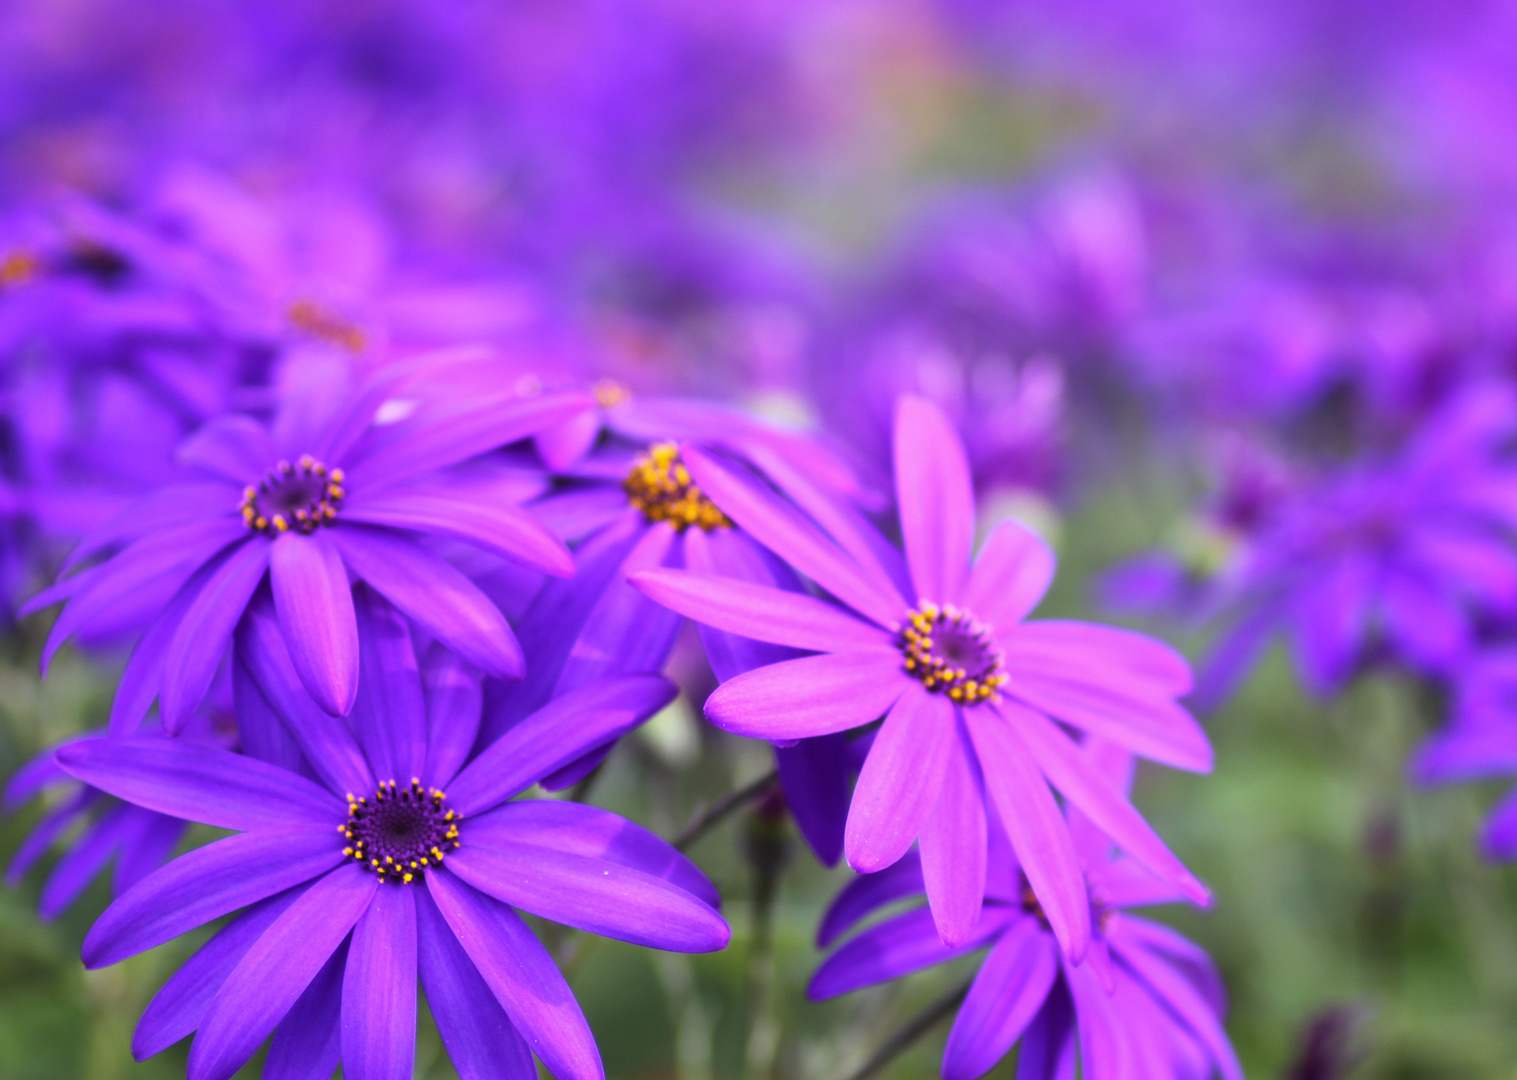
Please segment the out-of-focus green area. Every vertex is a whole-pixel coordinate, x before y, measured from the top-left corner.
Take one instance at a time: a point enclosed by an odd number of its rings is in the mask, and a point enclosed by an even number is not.
[[[1142,774],[1136,800],[1165,838],[1216,892],[1211,912],[1167,909],[1154,913],[1202,943],[1218,962],[1233,996],[1229,1028],[1251,1078],[1286,1077],[1311,1021],[1344,1006],[1357,1025],[1352,1041],[1368,1054],[1350,1075],[1365,1080],[1471,1080],[1512,1076],[1517,1054],[1517,876],[1478,859],[1472,838],[1491,789],[1412,790],[1403,778],[1407,753],[1434,721],[1433,704],[1414,684],[1380,676],[1362,681],[1342,700],[1323,708],[1301,696],[1284,656],[1276,654],[1209,725],[1218,751],[1216,773],[1202,778],[1151,769]],[[651,952],[539,924],[571,977],[614,1080],[776,1078],[841,1080],[904,1022],[967,977],[974,959],[821,1005],[805,1002],[803,988],[818,959],[811,938],[821,909],[848,874],[819,868],[786,824],[788,859],[774,902],[769,949],[755,948],[752,870],[745,856],[754,819],[745,811],[700,839],[691,854],[721,888],[735,936],[725,953],[693,957]],[[15,890],[0,891],[0,1080],[147,1080],[183,1076],[187,1045],[134,1065],[128,1047],[135,1019],[162,981],[208,934],[195,934],[112,969],[85,973],[76,959],[83,934],[109,898],[100,882],[56,924],[44,925],[33,914],[46,865]],[[617,748],[589,797],[670,837],[700,808],[770,768],[766,748],[701,729],[687,706]],[[11,643],[0,678],[0,773],[8,775],[41,746],[103,719],[114,675],[65,652],[48,683],[37,682],[34,665],[42,619]],[[1060,529],[1061,574],[1042,614],[1088,615],[1090,575],[1158,537],[1174,498],[1137,482],[1092,499]],[[883,1074],[898,1079],[934,1076],[947,1028],[943,1023]],[[454,1076],[424,1015],[416,1075],[431,1080]],[[41,810],[32,804],[0,826],[0,856],[9,859]],[[991,1075],[1014,1076],[1011,1058]]]

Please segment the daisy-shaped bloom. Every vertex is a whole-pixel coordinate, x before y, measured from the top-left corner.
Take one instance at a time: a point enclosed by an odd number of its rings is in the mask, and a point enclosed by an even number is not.
[[[1441,784],[1517,776],[1517,646],[1508,643],[1483,650],[1461,666],[1451,679],[1450,723],[1430,737],[1417,753],[1412,765],[1412,774],[1420,784]],[[1482,829],[1481,846],[1487,857],[1501,861],[1517,858],[1517,792],[1498,802]]]
[[[1072,959],[1085,955],[1091,918],[1077,861],[1050,783],[1122,846],[1193,899],[1205,900],[1206,892],[1119,792],[1088,768],[1068,727],[1110,737],[1144,757],[1197,772],[1211,768],[1211,751],[1203,732],[1174,699],[1191,688],[1185,660],[1155,640],[1117,629],[1079,622],[1026,620],[1053,578],[1054,556],[1036,536],[1010,521],[993,530],[970,569],[975,510],[968,466],[956,434],[939,409],[922,399],[905,397],[898,408],[894,456],[906,563],[860,520],[810,498],[799,510],[696,450],[684,451],[690,474],[722,512],[830,595],[817,598],[706,572],[651,570],[632,575],[633,585],[679,612],[730,633],[815,653],[747,672],[721,685],[706,702],[707,717],[737,734],[784,742],[845,731],[885,717],[861,770],[846,822],[845,850],[850,866],[866,874],[892,865],[919,840],[927,894],[943,940],[958,944],[973,935],[985,892],[988,819],[1003,825],[1051,924]]]
[[[450,466],[550,425],[587,406],[587,398],[571,392],[518,396],[500,390],[405,412],[381,384],[351,385],[348,365],[337,357],[309,355],[289,367],[271,423],[236,414],[214,420],[184,444],[179,455],[192,478],[153,493],[79,544],[65,569],[108,550],[113,556],[60,582],[31,601],[29,610],[67,599],[43,652],[44,665],[67,638],[124,607],[153,612],[125,670],[111,714],[113,732],[132,728],[157,698],[166,730],[177,733],[202,698],[247,603],[267,580],[292,661],[309,693],[330,715],[345,715],[352,706],[358,688],[359,648],[350,579],[365,581],[451,649],[486,671],[510,679],[522,675],[522,653],[503,615],[467,577],[423,541],[430,537],[459,541],[549,573],[567,575],[574,569],[566,548],[515,503],[516,490],[493,473],[477,475]]]
[[[912,907],[851,937],[819,967],[807,990],[812,1000],[821,1000],[905,975],[990,946],[951,1028],[941,1069],[944,1080],[973,1080],[995,1067],[1020,1037],[1018,1080],[1074,1077],[1077,1055],[1083,1076],[1095,1080],[1142,1076],[1146,1080],[1240,1080],[1243,1074],[1222,1026],[1226,995],[1211,961],[1199,947],[1166,927],[1128,913],[1130,907],[1178,901],[1181,895],[1127,857],[1113,857],[1107,839],[1075,811],[1069,823],[1089,882],[1088,903],[1095,928],[1088,962],[1072,965],[1049,929],[1049,920],[999,830],[991,831],[992,856],[986,903],[973,934],[958,946],[944,945],[926,908]],[[821,923],[817,943],[825,948],[872,913],[903,899],[919,897],[924,886],[923,866],[913,854],[883,872],[857,878],[839,894]],[[1104,746],[1102,771],[1109,775],[1126,755]]]
[[[675,688],[658,676],[632,676],[596,682],[554,701],[470,760],[479,722],[480,685],[467,664],[436,647],[417,665],[406,621],[382,606],[364,618],[365,646],[384,662],[363,665],[361,697],[370,713],[360,725],[315,713],[279,644],[251,653],[261,667],[243,672],[238,719],[270,744],[284,739],[283,765],[174,740],[100,739],[63,748],[57,759],[75,777],[145,808],[238,832],[183,856],[147,877],[110,906],[85,939],[83,958],[90,968],[112,964],[217,918],[242,910],[168,981],[144,1013],[133,1040],[134,1055],[144,1058],[195,1032],[188,1065],[191,1080],[226,1080],[273,1034],[265,1075],[329,1075],[339,1065],[354,1080],[410,1076],[413,1064],[418,977],[453,1062],[464,1077],[535,1079],[534,1053],[559,1080],[601,1080],[603,1072],[593,1037],[567,983],[517,910],[651,947],[682,951],[719,950],[730,937],[713,888],[698,870],[663,841],[617,816],[585,805],[549,800],[513,800],[541,776],[641,722],[671,699]]]

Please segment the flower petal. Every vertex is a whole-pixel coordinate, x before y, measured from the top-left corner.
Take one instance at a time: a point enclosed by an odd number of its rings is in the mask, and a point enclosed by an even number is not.
[[[1064,951],[1072,963],[1080,963],[1090,942],[1090,905],[1086,884],[1064,819],[1041,773],[1012,724],[984,706],[964,711],[988,791],[1026,877]]]
[[[354,1080],[410,1080],[414,1066],[416,1034],[417,987],[417,917],[412,888],[379,887],[353,930],[342,982],[341,1041],[344,1077]]]
[[[904,546],[918,600],[950,604],[958,601],[968,574],[975,524],[974,494],[968,462],[959,436],[946,416],[927,399],[907,394],[897,401],[893,449],[897,497]]]
[[[403,616],[381,596],[364,585],[355,591],[355,606],[361,629],[361,676],[352,715],[353,726],[373,772],[380,781],[394,780],[403,785],[422,771],[426,753],[426,716],[420,675],[410,631]]]
[[[944,1080],[977,1080],[1003,1058],[1043,1006],[1060,970],[1056,946],[1042,931],[1035,919],[1025,918],[1013,924],[987,954],[954,1021],[944,1053],[942,1072]]]
[[[1243,1080],[1243,1071],[1217,1015],[1210,1004],[1190,981],[1169,965],[1142,948],[1126,948],[1121,950],[1122,957],[1138,975],[1168,1006],[1201,1042],[1225,1080]]]
[[[1350,675],[1359,655],[1378,581],[1377,568],[1367,556],[1355,555],[1341,559],[1334,565],[1318,568],[1298,594],[1291,614],[1297,663],[1308,690],[1323,697],[1336,690]]]
[[[178,740],[152,737],[132,739],[94,739],[75,742],[58,750],[58,764],[75,777],[127,801],[164,814],[227,829],[297,828],[328,819],[335,823],[342,819],[342,802],[301,775],[249,757]]]
[[[1107,687],[1096,683],[1079,684],[1047,674],[1034,666],[1019,666],[1007,661],[1005,668],[1010,680],[1003,689],[1008,697],[1099,737],[1103,737],[1153,761],[1194,772],[1209,772],[1213,764],[1212,748],[1204,731],[1182,706],[1164,697],[1141,698],[1123,693],[1120,686]]]
[[[874,911],[906,897],[919,895],[925,889],[918,852],[909,852],[903,858],[878,873],[856,876],[840,891],[824,914],[816,933],[816,944],[819,949],[825,949],[836,939]]]
[[[984,900],[988,851],[985,795],[974,750],[962,721],[955,718],[946,772],[936,800],[923,822],[920,835],[920,859],[925,889],[940,934],[946,944],[955,945],[969,939],[977,925]]]
[[[797,741],[793,746],[775,746],[775,760],[786,802],[804,839],[824,866],[835,866],[842,854],[850,797],[851,762],[846,734],[837,733]]]
[[[602,679],[562,695],[516,725],[472,761],[451,784],[447,793],[458,812],[467,816],[487,810],[515,796],[545,776],[592,749],[626,733],[669,703],[678,692],[672,683],[660,676],[634,675]]]
[[[1089,679],[1092,672],[1120,675],[1122,682],[1137,692],[1176,697],[1185,696],[1193,687],[1190,665],[1174,648],[1146,635],[1112,626],[1068,620],[1039,620],[1018,625],[1014,632],[998,635],[1006,655],[1026,667],[1040,666],[1047,672],[1069,680]]]
[[[845,831],[845,851],[849,866],[861,873],[877,872],[900,859],[916,840],[923,822],[937,801],[956,741],[954,707],[946,698],[931,693],[918,684],[908,687],[890,710],[864,762],[851,803]]]
[[[179,463],[214,472],[239,485],[255,483],[276,465],[280,455],[267,429],[248,415],[233,414],[213,418],[178,447],[175,455]]]
[[[331,532],[349,567],[432,635],[473,664],[498,677],[512,679],[522,676],[524,663],[519,645],[504,616],[475,584],[445,560],[395,533],[375,527],[339,524]]]
[[[279,714],[266,698],[235,644],[237,639],[235,635],[232,662],[232,689],[233,713],[236,719],[237,738],[241,752],[252,758],[275,765],[292,773],[301,772],[304,757],[299,743],[291,734]]]
[[[331,716],[345,716],[352,709],[359,677],[359,641],[351,589],[342,557],[325,528],[306,536],[288,532],[273,541],[270,559],[271,582],[276,608],[291,660],[310,696]]]
[[[985,909],[975,935],[969,941],[951,948],[942,943],[929,910],[924,907],[912,910],[870,927],[848,941],[821,964],[808,985],[807,996],[810,1001],[819,1001],[890,980],[939,964],[974,951],[996,935],[1012,920],[1022,918],[1021,913],[1007,907],[996,906]]]
[[[52,921],[76,900],[116,851],[130,827],[134,809],[129,806],[117,804],[86,828],[75,843],[67,849],[50,876],[39,898],[38,913],[42,922]]]
[[[330,1080],[341,1060],[341,1038],[342,986],[349,950],[346,940],[332,954],[300,995],[276,1028],[264,1063],[261,1080]]]
[[[471,498],[468,493],[420,488],[387,488],[375,491],[359,492],[344,503],[341,513],[345,520],[452,537],[491,552],[501,557],[561,578],[573,574],[574,562],[566,546],[526,511],[508,504]]]
[[[914,682],[904,675],[899,654],[874,651],[824,654],[785,661],[739,675],[716,689],[704,704],[707,717],[719,727],[736,734],[776,740],[792,740],[843,731],[868,723],[882,716]]]
[[[228,1080],[252,1055],[291,1008],[372,903],[378,886],[378,877],[350,863],[332,871],[308,887],[270,926],[233,970],[214,999],[192,1045],[187,1073],[192,1080]]]
[[[316,877],[343,861],[334,822],[330,825],[240,834],[191,851],[153,873],[110,905],[85,937],[82,953],[86,967],[93,969],[109,965],[153,947],[230,912]]]
[[[1008,520],[998,523],[981,547],[962,596],[962,605],[978,619],[1004,634],[1019,623],[1036,608],[1053,580],[1056,568],[1056,557],[1045,541],[1020,523]]]
[[[1056,987],[1047,997],[1042,1008],[1027,1027],[1019,1050],[1016,1080],[1075,1080],[1076,1073],[1073,1007],[1068,991],[1061,987]]]
[[[576,999],[549,954],[518,915],[508,907],[475,891],[447,872],[435,872],[425,877],[429,894],[478,971],[529,1046],[557,1080],[604,1080],[604,1073],[594,1040]]]
[[[421,674],[426,714],[427,738],[426,756],[422,779],[429,786],[446,787],[458,773],[473,747],[480,728],[483,699],[483,691],[479,671],[439,643],[433,643],[421,660]]]

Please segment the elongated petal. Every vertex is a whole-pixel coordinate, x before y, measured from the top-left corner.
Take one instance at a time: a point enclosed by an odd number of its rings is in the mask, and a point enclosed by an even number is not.
[[[1080,684],[1051,676],[1039,668],[1016,665],[1008,661],[1005,666],[1009,679],[1005,689],[1008,696],[1084,731],[1110,740],[1145,758],[1189,771],[1209,773],[1213,764],[1212,748],[1204,731],[1183,707],[1164,697],[1137,698],[1094,683]]]
[[[948,700],[912,684],[895,703],[875,739],[862,767],[849,812],[845,833],[845,854],[851,867],[861,873],[874,873],[897,861],[915,842],[924,820],[937,801],[956,741],[954,708]]]
[[[80,789],[63,802],[43,815],[19,847],[6,871],[4,879],[6,886],[15,887],[61,835],[74,824],[80,814],[105,796],[87,789]]]
[[[701,623],[745,637],[815,651],[895,650],[889,633],[854,617],[833,604],[799,593],[708,574],[664,569],[637,572],[628,578],[632,585],[655,601]]]
[[[73,743],[57,752],[59,764],[73,776],[130,802],[167,815],[228,829],[297,828],[330,819],[334,824],[342,819],[344,806],[330,793],[300,775],[256,759],[179,740],[144,738],[127,740],[97,739]]]
[[[1044,1004],[1059,970],[1057,948],[1033,919],[1023,919],[1011,926],[988,953],[953,1024],[944,1054],[942,1073],[944,1080],[976,1080],[1001,1060]]]
[[[303,756],[300,745],[289,731],[281,717],[263,693],[236,645],[237,636],[234,632],[232,672],[233,711],[236,717],[238,741],[242,752],[255,759],[266,762],[293,773],[301,771]]]
[[[164,726],[171,734],[180,731],[195,711],[210,685],[238,620],[268,567],[270,545],[258,537],[230,550],[190,603],[169,644],[160,696],[160,710]]]
[[[1458,598],[1415,572],[1395,572],[1385,574],[1380,594],[1383,629],[1391,644],[1413,665],[1422,670],[1447,671],[1470,649],[1473,632],[1470,619]]]
[[[1368,619],[1371,601],[1379,585],[1376,569],[1367,556],[1350,556],[1316,572],[1297,596],[1292,614],[1294,642],[1298,666],[1308,689],[1318,696],[1325,696],[1338,688],[1348,678],[1357,659]]]
[[[242,522],[231,514],[237,505],[241,487],[228,483],[171,484],[134,502],[82,538],[69,553],[59,569],[60,575],[69,573],[84,562],[119,544],[133,542],[150,534],[162,534],[175,527],[205,520],[207,507],[221,507],[229,511],[224,521],[242,527]],[[36,609],[30,602],[20,610],[24,614]]]
[[[132,1054],[139,1061],[158,1053],[191,1034],[200,1025],[211,1002],[231,972],[266,930],[295,900],[303,890],[296,888],[266,899],[250,907],[220,930],[169,978],[145,1009],[133,1035]]]
[[[76,900],[120,846],[131,825],[132,807],[118,804],[93,823],[64,854],[50,876],[39,899],[38,914],[44,922],[53,920]]]
[[[549,773],[580,756],[584,752],[630,731],[673,699],[677,689],[661,676],[637,675],[603,679],[560,696],[515,726],[476,758],[451,784],[448,793],[452,805],[466,816],[484,811],[515,796]]]
[[[580,803],[543,799],[514,800],[469,821],[470,843],[490,843],[496,836],[599,860],[612,862],[671,882],[713,908],[720,908],[720,898],[713,884],[697,866],[666,841],[638,825],[608,811]]]
[[[175,455],[181,463],[214,472],[239,485],[255,483],[275,466],[280,456],[267,429],[255,420],[245,415],[229,415],[214,418],[178,447]]]
[[[446,867],[471,886],[512,906],[575,928],[645,946],[681,952],[710,952],[725,947],[731,934],[724,920],[704,902],[668,881],[619,864],[496,836],[487,845],[475,842],[447,856]]]
[[[226,1080],[244,1064],[294,1004],[371,904],[378,886],[378,878],[351,863],[332,871],[310,886],[284,911],[234,968],[213,1001],[191,1047],[188,1070],[190,1080]]]
[[[425,890],[416,890],[419,974],[428,1004],[447,1052],[461,1080],[537,1080],[538,1072],[530,1050]]]
[[[220,565],[214,560],[195,572],[139,639],[124,670],[112,703],[108,727],[111,735],[122,736],[135,732],[159,694],[171,644],[189,608],[196,600],[205,583]]]
[[[426,720],[420,673],[409,628],[403,616],[386,599],[362,585],[354,596],[361,630],[361,680],[351,720],[374,775],[381,780],[395,780],[403,785],[422,771],[426,752]]]
[[[1102,985],[1089,965],[1074,966],[1065,963],[1065,976],[1075,1008],[1082,1071],[1096,1080],[1135,1077],[1128,1039],[1124,1037],[1123,1019],[1116,1009],[1110,991]]]
[[[348,943],[344,941],[327,960],[276,1028],[264,1064],[261,1080],[330,1080],[342,1057],[341,1040],[342,988],[348,955]]]
[[[271,584],[278,616],[292,663],[307,691],[323,710],[334,716],[345,716],[352,708],[359,677],[359,641],[351,589],[341,555],[326,529],[319,529],[307,537],[290,532],[273,541],[271,556]]]
[[[523,565],[561,578],[573,574],[574,562],[566,546],[526,511],[501,502],[483,502],[460,493],[419,488],[391,488],[358,493],[342,506],[344,520],[453,537]]]
[[[500,678],[519,678],[525,669],[521,650],[504,616],[475,584],[445,560],[394,533],[373,527],[340,524],[331,531],[349,567],[432,635],[476,666]]]
[[[1016,1080],[1075,1080],[1076,1072],[1073,1004],[1066,989],[1056,986],[1046,999],[1042,1008],[1027,1027],[1019,1052]]]
[[[893,625],[904,614],[897,597],[882,591],[833,541],[778,498],[733,474],[693,447],[682,447],[681,455],[699,488],[745,531],[841,601],[885,627]]]
[[[824,961],[813,976],[807,988],[808,1000],[819,1001],[890,980],[942,963],[975,950],[999,933],[1010,920],[1023,918],[1020,913],[1005,907],[986,908],[976,933],[970,940],[956,947],[942,944],[929,910],[924,907],[903,913],[867,929],[848,941]]]
[[[1013,726],[986,707],[975,707],[965,713],[989,794],[1030,884],[1067,957],[1075,964],[1083,960],[1090,938],[1090,907],[1086,884],[1063,817],[1039,769]]]
[[[925,889],[940,934],[946,944],[955,945],[969,939],[978,923],[985,891],[988,849],[985,796],[972,744],[961,720],[955,719],[948,756],[948,763],[937,800],[923,822],[920,838],[920,858]]]
[[[334,792],[359,794],[376,789],[376,782],[346,720],[328,715],[312,701],[294,668],[267,592],[255,598],[237,629],[235,641],[238,662],[244,666],[322,781]]]
[[[1050,673],[1066,679],[1091,678],[1093,672],[1116,673],[1134,691],[1180,697],[1192,690],[1191,666],[1177,651],[1156,639],[1132,631],[1091,623],[1061,620],[1039,620],[1022,624],[1012,632],[998,636],[1006,653],[1026,666],[1041,666]]]
[[[422,778],[428,786],[446,787],[458,773],[474,744],[480,727],[483,693],[480,676],[476,668],[435,642],[420,662],[426,713],[427,739],[426,760]]]
[[[1119,846],[1201,906],[1210,902],[1210,892],[1173,854],[1155,832],[1115,787],[1110,785],[1072,740],[1042,715],[1006,701],[996,707],[1030,751],[1044,775],[1073,805]]]
[[[903,673],[899,654],[874,651],[824,654],[786,661],[740,675],[719,687],[705,704],[706,717],[723,730],[746,736],[778,740],[792,740],[843,731],[868,723],[882,716],[914,682]]]
[[[518,915],[508,907],[470,888],[448,872],[429,873],[425,881],[430,895],[470,959],[519,1032],[557,1080],[604,1080],[604,1073],[594,1040],[575,997],[545,949]]]
[[[1122,949],[1122,957],[1199,1039],[1226,1080],[1243,1080],[1243,1071],[1217,1015],[1209,1003],[1189,980],[1161,960],[1141,948]]]
[[[852,770],[847,735],[838,733],[800,740],[791,746],[775,746],[775,760],[786,802],[804,839],[822,864],[829,867],[836,865],[843,852],[845,830],[851,794],[850,781]]]
[[[354,928],[342,985],[342,1057],[345,1080],[410,1080],[414,1067],[417,1000],[417,919],[412,889],[407,888],[379,887]]]
[[[975,519],[973,487],[963,446],[951,423],[937,407],[924,398],[908,395],[897,401],[893,449],[897,497],[905,549],[918,600],[950,604],[959,600],[968,573]]]
[[[237,835],[189,852],[147,877],[109,906],[85,937],[82,953],[86,968],[104,967],[160,944],[216,918],[318,876],[343,861],[334,823],[327,825]]]
[[[817,930],[816,944],[819,949],[824,949],[864,918],[883,907],[902,899],[922,893],[924,885],[918,852],[909,852],[903,858],[880,872],[855,876],[839,893],[825,912]]]
[[[1044,540],[1021,524],[1013,521],[1003,521],[992,531],[980,550],[962,596],[962,606],[1000,633],[1008,632],[1034,610],[1045,594],[1055,575],[1056,558]]]

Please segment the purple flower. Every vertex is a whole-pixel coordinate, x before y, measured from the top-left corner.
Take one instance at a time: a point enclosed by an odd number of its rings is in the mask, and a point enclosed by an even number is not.
[[[817,970],[807,990],[811,1000],[822,1000],[930,967],[981,948],[990,947],[951,1028],[942,1064],[944,1080],[972,1080],[991,1070],[1020,1037],[1019,1080],[1074,1077],[1076,1049],[1086,1078],[1101,1080],[1125,1076],[1203,1080],[1219,1072],[1228,1080],[1240,1080],[1243,1074],[1222,1026],[1226,995],[1213,965],[1202,950],[1167,927],[1130,915],[1126,908],[1181,900],[1181,895],[1130,858],[1112,856],[1106,837],[1075,810],[1069,820],[1088,884],[1088,904],[1094,932],[1086,963],[1072,964],[1050,930],[1050,922],[999,828],[991,831],[993,854],[984,907],[972,934],[953,946],[941,941],[929,911],[917,906],[865,929],[841,945]],[[913,853],[886,870],[854,879],[835,899],[818,930],[818,946],[825,948],[878,909],[923,892],[925,867]],[[1106,744],[1098,752],[1103,774],[1130,774],[1130,756]]]
[[[418,976],[449,1052],[463,1076],[533,1077],[532,1053],[562,1080],[599,1080],[604,1075],[593,1038],[566,982],[516,909],[653,948],[704,952],[724,947],[729,936],[713,887],[695,867],[654,835],[608,812],[569,802],[513,799],[542,776],[641,722],[671,699],[675,689],[657,675],[600,680],[552,702],[472,758],[481,701],[478,674],[456,656],[435,644],[418,663],[405,618],[367,588],[358,595],[366,662],[352,721],[322,715],[308,699],[268,617],[251,619],[246,632],[272,637],[269,648],[248,652],[259,666],[234,670],[243,737],[277,751],[262,760],[171,740],[100,740],[64,747],[57,760],[73,776],[147,809],[232,830],[239,834],[193,851],[144,879],[109,907],[86,937],[83,954],[89,968],[112,964],[237,910],[237,915],[169,980],[143,1014],[132,1047],[141,1059],[195,1032],[188,1071],[192,1080],[226,1080],[274,1032],[267,1067],[271,1074],[298,1064],[312,1075],[329,1074],[341,1062],[350,1077],[410,1076]]]
[[[1078,962],[1090,941],[1090,916],[1074,851],[1049,783],[1146,865],[1196,901],[1208,895],[1121,794],[1089,768],[1064,725],[1111,738],[1144,757],[1199,772],[1211,768],[1211,747],[1198,725],[1173,699],[1191,689],[1188,664],[1168,647],[1135,633],[1080,622],[1025,621],[1053,578],[1054,555],[1036,536],[1011,521],[996,527],[970,569],[975,510],[968,466],[956,434],[942,413],[922,398],[904,397],[896,415],[895,462],[905,561],[861,519],[814,497],[792,507],[694,449],[683,451],[691,476],[724,513],[831,596],[818,598],[709,572],[645,571],[632,576],[633,585],[677,611],[730,633],[815,653],[746,672],[720,686],[706,702],[706,715],[726,731],[783,742],[847,731],[887,715],[865,760],[848,814],[844,847],[850,866],[865,873],[889,867],[920,839],[926,890],[939,933],[953,945],[968,940],[978,922],[987,874],[987,829],[1000,821],[1067,955]]]
[[[385,381],[352,387],[346,363],[324,353],[293,354],[277,412],[267,424],[241,414],[216,419],[187,441],[178,452],[190,478],[153,493],[80,543],[64,570],[109,549],[119,552],[33,598],[29,610],[67,600],[43,650],[43,666],[68,637],[126,605],[151,617],[122,678],[110,719],[112,731],[130,730],[157,697],[166,730],[177,732],[202,698],[246,605],[267,580],[295,668],[312,697],[333,716],[347,714],[358,690],[359,644],[349,577],[365,581],[412,617],[427,632],[482,669],[509,679],[522,675],[521,651],[503,615],[465,575],[421,541],[425,536],[456,540],[548,573],[567,575],[574,569],[566,549],[511,499],[498,475],[449,468],[499,445],[527,437],[587,406],[587,399],[571,392],[518,396],[496,387],[445,404],[433,400],[409,413]]]

